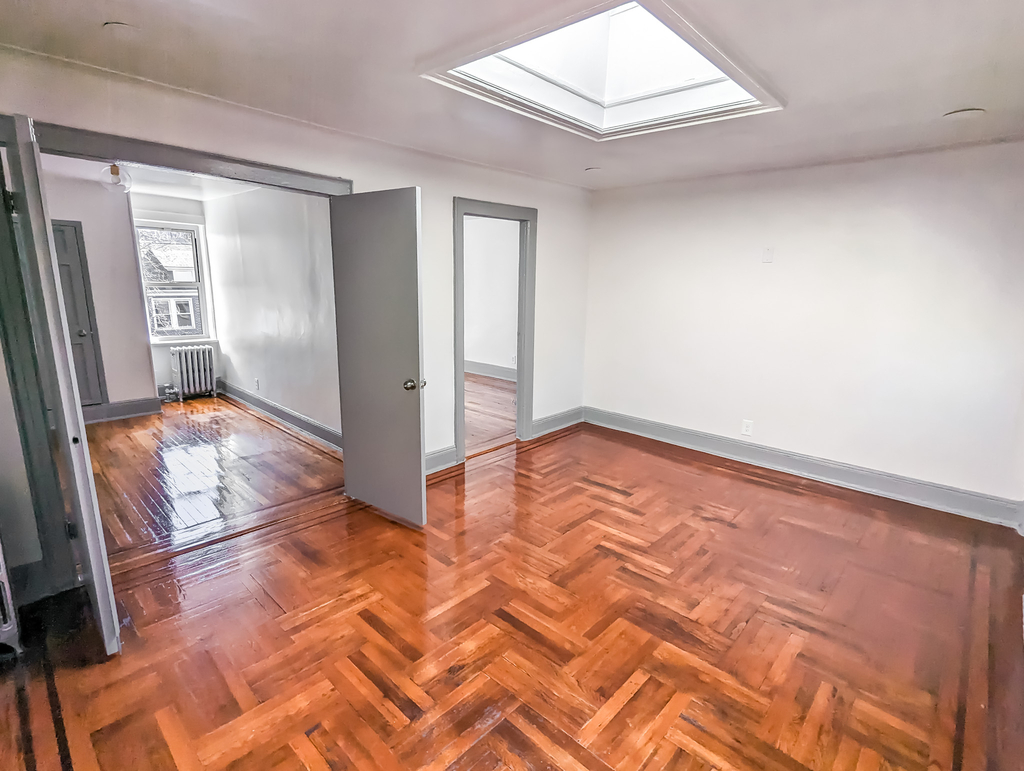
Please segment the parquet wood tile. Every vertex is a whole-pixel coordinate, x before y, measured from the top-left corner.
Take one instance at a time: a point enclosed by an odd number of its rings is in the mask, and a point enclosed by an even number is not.
[[[429,526],[422,532],[404,529],[334,491],[308,519],[297,517],[117,575],[116,592],[123,619],[124,653],[110,661],[83,667],[57,665],[56,678],[75,769],[544,769],[658,771],[987,771],[1018,768],[1022,749],[1021,538],[1008,530],[596,429],[582,428],[496,451],[436,477],[428,488]],[[14,727],[19,718],[9,703],[17,682],[0,675],[0,725]],[[22,762],[17,743],[0,737],[3,757]],[[35,753],[53,753],[53,739],[40,738]],[[28,698],[44,698],[32,671]]]
[[[514,441],[516,437],[516,383],[472,373],[465,373],[465,441],[467,457]]]
[[[343,489],[343,466],[340,454],[285,427],[228,398],[204,398],[163,405],[161,414],[88,425],[88,438],[108,555],[114,573],[168,554],[177,553],[293,516],[306,514],[318,495]]]

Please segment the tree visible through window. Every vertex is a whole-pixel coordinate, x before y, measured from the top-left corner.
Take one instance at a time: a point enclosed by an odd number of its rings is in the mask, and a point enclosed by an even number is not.
[[[136,230],[151,336],[156,337],[189,337],[205,335],[202,302],[201,273],[196,230],[189,228],[138,226]]]

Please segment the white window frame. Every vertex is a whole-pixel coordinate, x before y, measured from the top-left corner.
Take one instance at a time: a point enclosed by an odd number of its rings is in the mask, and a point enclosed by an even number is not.
[[[151,344],[176,344],[188,342],[204,342],[216,340],[212,295],[209,278],[209,260],[204,225],[172,218],[158,218],[155,214],[147,212],[146,216],[133,218],[133,238],[136,244],[137,258],[145,303],[146,321]],[[136,228],[147,228],[183,230],[193,231],[197,250],[198,282],[153,283],[146,282],[142,270],[141,256]],[[147,293],[150,287],[167,289],[193,287],[198,290],[199,310],[204,326],[203,332],[192,335],[182,335],[164,336],[154,334],[151,324],[149,303],[154,299]],[[172,329],[176,329],[176,314],[171,314]],[[192,317],[195,322],[195,308],[192,306]],[[193,298],[182,298],[191,302]],[[171,301],[178,298],[169,297]]]
[[[156,302],[168,303],[168,310],[167,314],[160,314],[168,316],[169,324],[168,329],[176,330],[186,328],[195,328],[195,306],[192,297],[177,297],[170,295],[166,297],[150,296],[149,299],[151,304],[155,305]],[[188,303],[188,308],[187,315],[192,319],[192,324],[188,327],[181,327],[178,322],[178,316],[182,314],[177,309],[171,310],[171,304],[183,302]],[[166,341],[169,338],[159,338]],[[155,310],[154,306],[154,315],[156,315]]]

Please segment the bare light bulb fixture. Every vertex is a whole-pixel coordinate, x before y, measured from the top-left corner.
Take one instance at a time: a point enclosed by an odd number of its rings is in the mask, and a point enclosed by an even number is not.
[[[128,193],[132,186],[132,179],[126,170],[122,169],[116,164],[112,164],[104,168],[100,176],[100,181],[104,187],[113,192]]]

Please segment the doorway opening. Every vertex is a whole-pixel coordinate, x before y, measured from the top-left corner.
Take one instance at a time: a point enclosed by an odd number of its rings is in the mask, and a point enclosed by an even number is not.
[[[6,280],[0,283],[0,340],[7,378],[0,379],[0,423],[18,430],[3,432],[4,480],[20,475],[18,506],[0,511],[5,539],[0,552],[0,642],[18,638],[12,610],[83,585],[107,655],[121,647],[111,570],[125,573],[234,536],[259,530],[303,516],[369,505],[379,513],[418,527],[426,522],[419,277],[420,192],[418,188],[351,194],[351,182],[194,151],[0,115],[0,260]],[[314,421],[286,407],[243,409],[241,435],[219,404],[203,410],[211,380],[222,394],[243,361],[245,345],[253,355],[284,358],[245,385],[262,395],[275,385],[289,398],[301,398],[311,388],[338,390],[353,421],[345,420],[344,502],[313,500],[341,494],[341,457],[317,457],[339,484],[328,482],[300,455]],[[186,384],[198,401],[170,410],[181,426],[180,441],[168,437],[156,384],[163,383],[154,347],[166,338],[206,349],[188,364]],[[226,209],[213,217],[208,196],[176,196],[144,185],[241,185],[251,189],[218,196]],[[135,531],[116,532],[126,517],[102,517],[101,504],[128,490],[137,492]],[[115,420],[131,424],[138,453],[124,448],[123,433],[93,454],[90,447]],[[352,323],[351,313],[365,305],[378,312],[367,326]],[[275,217],[291,220],[290,237],[270,230]],[[113,457],[105,482],[94,473],[105,452]],[[222,370],[209,367],[208,351],[219,343]],[[212,219],[232,224],[218,245]],[[310,404],[338,411],[340,399],[318,398]],[[405,493],[403,509],[386,496],[398,487]],[[320,340],[332,357],[304,349]],[[380,426],[372,435],[350,430],[353,425]],[[115,235],[120,245],[117,262],[106,240]],[[231,297],[247,284],[253,278],[249,298]],[[231,358],[222,344],[237,331]],[[259,411],[278,419],[270,432]],[[407,308],[399,324],[388,310]],[[311,373],[310,361],[333,372]],[[125,399],[141,383],[145,395]],[[309,315],[324,335],[310,333]],[[167,496],[170,476],[181,483]],[[310,362],[286,360],[302,352]],[[125,184],[134,168],[136,188]],[[285,489],[286,479],[304,490]]]
[[[146,564],[294,516],[297,501],[334,500],[343,488],[341,422],[329,205],[325,196],[136,163],[112,163],[45,153],[40,154],[41,178],[51,224],[68,335],[108,561],[113,577]],[[112,167],[117,169],[118,184],[110,182]]]
[[[455,198],[455,264],[456,462],[532,437],[534,276],[535,272],[537,210],[475,200]]]

